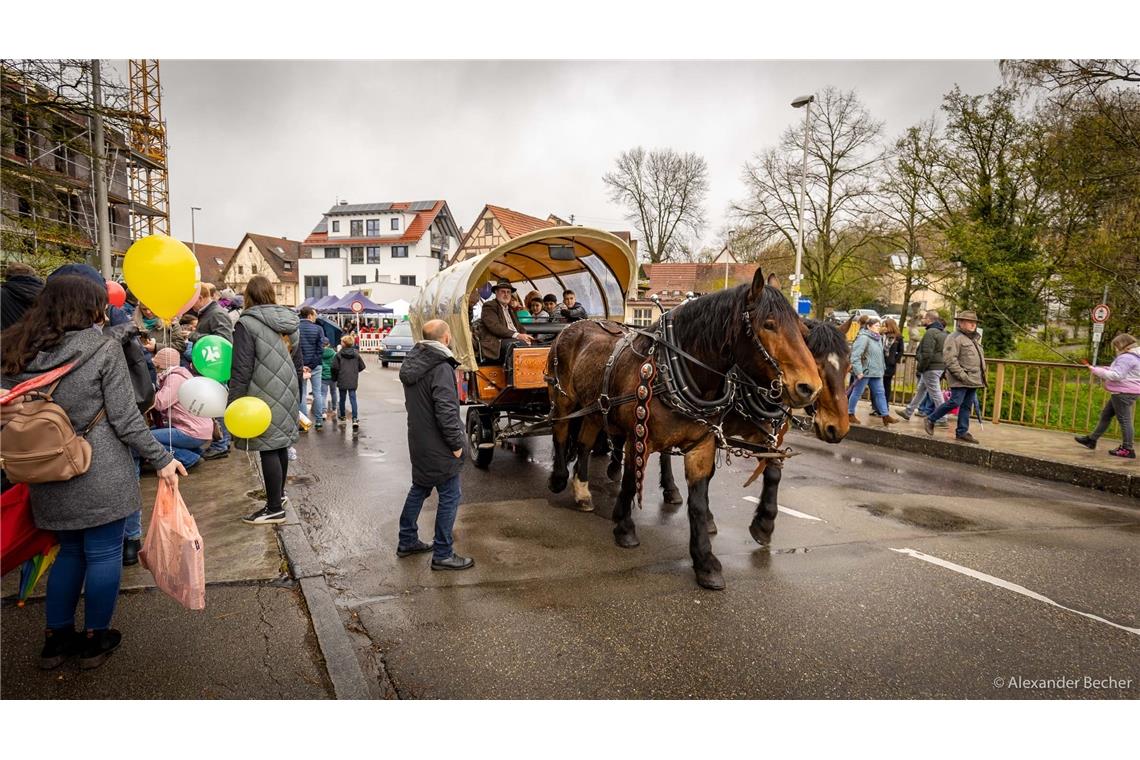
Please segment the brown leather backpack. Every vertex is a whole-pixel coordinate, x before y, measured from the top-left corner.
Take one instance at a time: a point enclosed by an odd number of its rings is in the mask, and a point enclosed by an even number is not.
[[[101,409],[94,419],[78,435],[65,409],[53,402],[52,395],[63,377],[86,362],[109,343],[105,343],[82,359],[32,378],[18,385],[0,398],[0,464],[12,482],[34,484],[69,480],[87,472],[91,463],[92,449],[85,438],[105,414],[105,409]]]

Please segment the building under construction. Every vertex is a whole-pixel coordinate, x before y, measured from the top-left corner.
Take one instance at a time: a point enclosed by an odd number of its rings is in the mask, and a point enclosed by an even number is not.
[[[96,116],[103,120],[108,231],[114,272],[121,272],[122,257],[134,239],[155,232],[169,233],[169,202],[167,190],[165,126],[160,120],[157,61],[131,61],[131,83],[109,83],[103,87],[104,98],[98,108],[92,96],[90,62],[40,61],[4,61],[2,65],[2,111],[0,115],[2,242],[3,259],[20,259],[45,272],[71,260],[99,264],[96,171],[97,152],[92,138]]]

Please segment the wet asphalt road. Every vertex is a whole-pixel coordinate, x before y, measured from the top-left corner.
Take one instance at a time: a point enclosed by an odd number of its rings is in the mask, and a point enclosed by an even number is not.
[[[512,450],[498,448],[489,472],[466,467],[455,549],[476,559],[475,569],[460,573],[430,572],[427,555],[396,560],[397,521],[408,485],[406,422],[396,368],[382,370],[371,357],[360,390],[362,425],[359,437],[331,426],[301,437],[296,482],[289,487],[342,609],[365,628],[400,696],[434,698],[1140,698],[1140,505],[1135,500],[957,465],[852,442],[831,446],[801,436],[791,442],[803,453],[788,462],[780,491],[781,513],[771,549],[756,546],[747,531],[759,485],[741,489],[752,468],[744,461],[719,469],[709,492],[720,533],[712,540],[729,588],[717,593],[696,587],[688,554],[688,522],[684,507],[668,507],[648,488],[645,509],[634,511],[642,546],[628,551],[615,546],[608,517],[617,486],[605,480],[603,458],[592,469],[593,515],[574,512],[570,492],[552,496],[546,489],[550,458],[549,440],[531,439]],[[421,538],[431,539],[435,496],[420,518]]]

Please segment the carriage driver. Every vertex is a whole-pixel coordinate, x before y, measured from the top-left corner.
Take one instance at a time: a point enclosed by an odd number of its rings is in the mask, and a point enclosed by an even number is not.
[[[510,305],[512,295],[516,290],[509,281],[501,280],[493,288],[494,300],[484,304],[481,315],[482,331],[480,338],[480,350],[485,361],[490,360],[501,359],[510,372],[510,350],[519,343],[530,345],[533,339],[518,322],[517,315]]]

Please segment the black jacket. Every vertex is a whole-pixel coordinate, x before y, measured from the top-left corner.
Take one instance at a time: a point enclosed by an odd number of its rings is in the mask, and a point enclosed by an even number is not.
[[[575,303],[574,307],[566,307],[565,304],[560,304],[558,314],[564,319],[569,322],[587,319],[588,315],[584,307],[581,303]]]
[[[199,312],[197,329],[190,339],[196,341],[203,337],[212,335],[224,338],[232,343],[233,339],[234,325],[227,312],[215,301],[211,301]]]
[[[463,457],[456,458],[452,452],[458,450],[466,451],[466,435],[460,419],[458,394],[454,369],[459,363],[429,345],[417,343],[402,363],[399,376],[404,388],[407,414],[409,450],[412,467],[413,483],[423,486],[439,486],[459,473],[463,465]]]
[[[103,333],[120,343],[129,374],[136,403],[140,412],[144,414],[154,406],[155,392],[153,367],[148,360],[149,354],[140,344],[137,339],[139,332],[137,325],[131,322],[104,327]]]
[[[944,346],[947,336],[943,323],[939,322],[933,322],[927,328],[923,338],[916,350],[916,370],[921,373],[930,370],[944,370],[946,367],[943,355]]]
[[[894,376],[898,362],[901,360],[904,347],[904,342],[901,335],[894,337],[889,348],[886,347],[887,338],[885,336],[883,341],[884,347],[884,360],[885,366],[884,377]]]
[[[366,369],[365,363],[354,346],[342,348],[333,358],[331,362],[331,380],[337,384],[338,389],[351,390],[357,390],[359,372]]]
[[[8,278],[2,285],[2,297],[0,297],[0,329],[5,330],[17,322],[31,305],[44,287],[44,281],[38,277],[31,275],[15,275]]]

